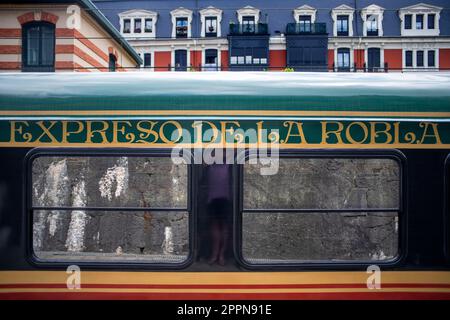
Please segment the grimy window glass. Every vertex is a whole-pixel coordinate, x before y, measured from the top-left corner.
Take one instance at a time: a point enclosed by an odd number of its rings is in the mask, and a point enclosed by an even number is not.
[[[140,261],[148,263],[180,263],[187,259],[189,248],[188,175],[187,165],[174,164],[169,157],[115,156],[39,156],[32,161],[31,206],[33,225],[33,247],[35,256],[40,260],[55,261],[53,260],[92,262],[115,262]]]
[[[250,264],[280,264],[318,262],[348,262],[383,261],[395,258],[398,252],[398,227],[400,208],[400,167],[396,160],[388,158],[373,159],[363,158],[280,158],[278,174],[270,175],[260,175],[261,165],[245,164],[243,169],[242,250],[243,259]]]

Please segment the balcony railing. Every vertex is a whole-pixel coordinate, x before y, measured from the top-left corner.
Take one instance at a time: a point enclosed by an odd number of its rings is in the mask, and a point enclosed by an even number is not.
[[[268,35],[268,24],[264,23],[259,23],[257,24],[230,24],[229,33],[229,35]]]
[[[288,23],[286,29],[286,34],[288,35],[319,34],[327,34],[326,25],[326,23]]]

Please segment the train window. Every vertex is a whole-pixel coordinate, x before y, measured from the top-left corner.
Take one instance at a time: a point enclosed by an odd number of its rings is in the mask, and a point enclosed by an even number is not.
[[[33,160],[31,170],[31,208],[33,219],[33,251],[38,260],[51,261],[113,262],[182,263],[187,259],[189,248],[188,170],[186,165],[173,163],[169,157],[123,156],[39,156]]]
[[[398,227],[400,208],[400,166],[396,160],[389,158],[281,158],[279,162],[279,170],[276,175],[260,175],[261,165],[245,163],[243,170],[243,181],[241,219],[241,255],[246,263],[255,265],[262,264],[297,264],[302,263],[388,261],[394,259],[398,253]]]

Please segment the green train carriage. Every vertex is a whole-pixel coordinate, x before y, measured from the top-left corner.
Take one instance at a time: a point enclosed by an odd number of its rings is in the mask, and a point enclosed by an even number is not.
[[[403,74],[211,73],[179,74],[134,73],[120,74],[0,74],[0,141],[2,165],[0,172],[0,298],[142,298],[146,299],[203,298],[255,299],[264,298],[300,299],[317,298],[450,298],[450,282],[448,189],[448,157],[450,149],[450,77],[445,74],[420,73]],[[223,261],[210,260],[218,218],[210,210],[221,210]],[[221,186],[229,191],[231,204],[211,209],[207,195]],[[67,267],[82,273],[81,289],[74,289],[67,285]],[[210,160],[228,160],[229,175],[224,178]],[[382,272],[380,286],[370,286],[373,270]]]

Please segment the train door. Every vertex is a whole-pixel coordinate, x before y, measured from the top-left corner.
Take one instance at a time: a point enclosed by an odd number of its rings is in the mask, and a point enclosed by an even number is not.
[[[175,50],[175,71],[187,71],[187,50]]]

